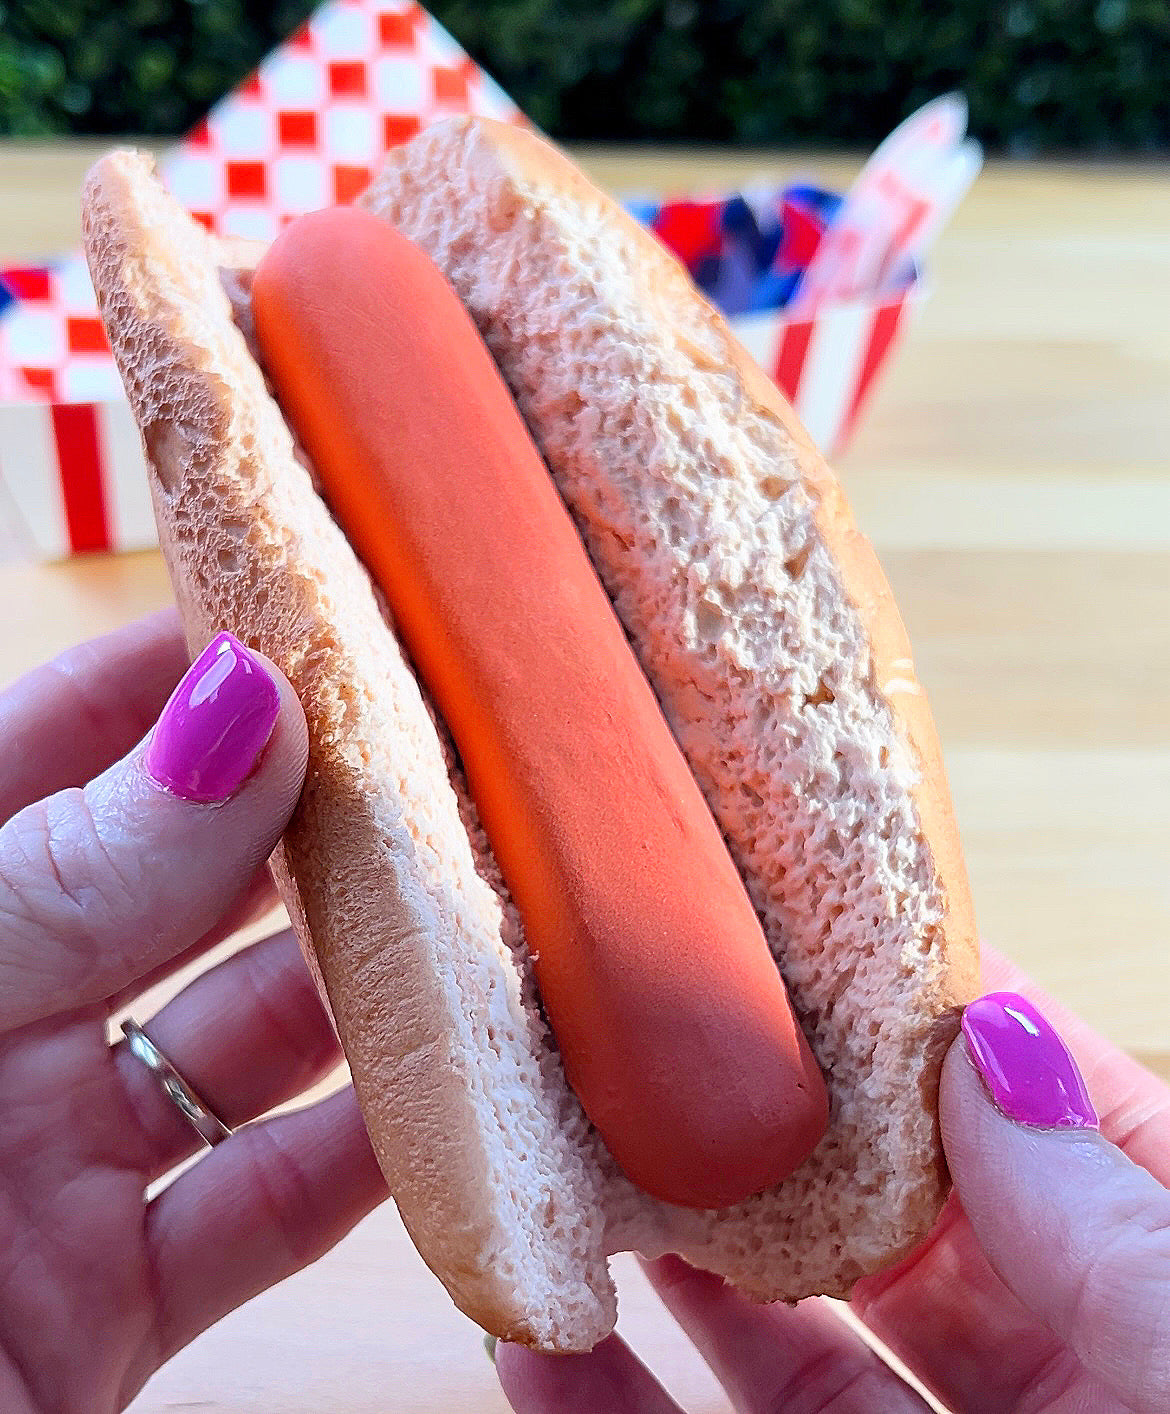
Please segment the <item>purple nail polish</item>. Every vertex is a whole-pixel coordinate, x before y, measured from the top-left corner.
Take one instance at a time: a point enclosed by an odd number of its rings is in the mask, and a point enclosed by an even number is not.
[[[1049,1128],[1096,1128],[1099,1121],[1076,1063],[1060,1037],[1027,999],[1011,992],[991,993],[970,1004],[963,1013],[962,1028],[974,1063],[999,1109],[1010,1119],[1029,1126]]]
[[[172,793],[192,802],[216,802],[228,799],[250,775],[275,726],[280,710],[280,693],[270,674],[257,658],[233,635],[221,632],[203,651],[180,681],[157,722],[146,753],[146,767],[155,780]]]

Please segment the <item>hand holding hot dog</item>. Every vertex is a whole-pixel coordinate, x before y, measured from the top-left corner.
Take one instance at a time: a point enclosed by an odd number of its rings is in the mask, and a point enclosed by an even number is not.
[[[989,955],[985,979],[998,993],[971,1007],[967,1038],[954,1042],[944,1072],[941,1121],[957,1192],[927,1242],[900,1266],[860,1284],[852,1309],[949,1408],[968,1414],[999,1414],[1011,1410],[1157,1413],[1170,1407],[1170,1335],[1164,1294],[1170,1281],[1170,1093],[1162,1083],[1054,1003],[1000,956]],[[862,1414],[925,1411],[926,1405],[823,1303],[758,1309],[719,1280],[668,1257],[647,1266],[649,1279],[743,1414]],[[604,1408],[611,1414],[679,1414],[678,1408],[616,1336],[590,1354],[557,1361],[509,1345],[495,1349],[499,1378],[518,1414],[574,1414]]]
[[[293,811],[303,781],[307,749],[304,716],[279,670],[228,638],[191,671],[177,618],[168,612],[67,652],[0,694],[0,734],[7,745],[0,766],[0,1232],[0,1408],[7,1414],[117,1414],[158,1367],[216,1320],[322,1253],[386,1195],[351,1089],[277,1119],[248,1123],[306,1090],[338,1063],[337,1041],[289,931],[274,934],[203,973],[148,1021],[151,1036],[236,1133],[160,1192],[147,1196],[148,1187],[204,1146],[125,1042],[108,1044],[107,1017],[271,907],[275,897],[263,862]]]

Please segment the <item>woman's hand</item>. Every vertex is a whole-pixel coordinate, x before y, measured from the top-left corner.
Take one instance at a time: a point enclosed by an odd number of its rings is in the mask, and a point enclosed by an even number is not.
[[[100,1414],[121,1409],[161,1363],[219,1317],[324,1252],[385,1194],[351,1090],[344,1090],[302,1111],[242,1128],[148,1202],[146,1186],[202,1146],[148,1069],[106,1034],[110,1013],[274,902],[264,863],[298,799],[306,762],[306,729],[299,703],[277,669],[225,636],[186,675],[148,741],[140,741],[187,666],[176,618],[167,613],[73,651],[0,695],[0,1247],[0,1408],[7,1414]],[[334,1035],[291,935],[284,933],[245,949],[197,979],[148,1024],[151,1038],[227,1125],[239,1126],[306,1089],[339,1058]]]
[[[1170,1192],[1170,1090],[1051,1001],[1038,999],[1043,1014],[1058,1025],[1082,1069],[1101,1117],[1099,1131],[1075,1066],[1047,1024],[1025,1003],[990,1001],[968,1010],[968,1037],[957,1040],[945,1063],[941,1101],[943,1137],[956,1188],[931,1236],[907,1261],[855,1289],[852,1309],[946,1405],[963,1414],[1163,1414],[1170,1409]],[[758,1308],[720,1281],[672,1258],[646,1264],[661,1299],[711,1366],[739,1414],[907,1414],[927,1406],[822,1302]],[[556,1358],[501,1344],[495,1353],[501,1382],[518,1414],[680,1414],[676,1405],[616,1335],[588,1355]],[[1039,996],[1024,976],[994,955],[985,962],[990,986]]]

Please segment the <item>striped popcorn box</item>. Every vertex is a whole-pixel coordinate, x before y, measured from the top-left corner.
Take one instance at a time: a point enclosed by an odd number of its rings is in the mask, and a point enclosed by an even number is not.
[[[810,317],[788,318],[779,310],[733,316],[729,321],[738,338],[784,392],[813,441],[830,457],[840,453],[850,438],[888,358],[922,296],[917,281],[894,294],[825,304]]]
[[[885,279],[858,291],[841,290],[814,302],[800,299],[803,285],[818,268],[818,256],[846,201],[841,195],[805,182],[781,188],[761,183],[739,192],[663,200],[633,200],[629,207],[682,262],[698,285],[723,309],[740,341],[783,390],[815,443],[829,456],[842,451],[921,292],[916,264],[909,262]]]

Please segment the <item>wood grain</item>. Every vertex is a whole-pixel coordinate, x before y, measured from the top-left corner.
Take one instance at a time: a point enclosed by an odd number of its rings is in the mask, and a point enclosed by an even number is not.
[[[1170,586],[1170,172],[1163,166],[991,165],[942,241],[931,269],[932,292],[840,471],[862,524],[876,542],[900,602],[940,727],[984,933],[1108,1035],[1170,1079]],[[136,1414],[185,1409],[260,1414],[503,1410],[478,1334],[458,1315],[416,1257],[389,1204],[313,1270],[252,1302],[175,1360],[133,1405]],[[54,650],[167,602],[170,595],[158,556],[149,554],[44,567],[0,563],[0,593],[9,607],[0,679],[9,680]],[[14,148],[0,146],[0,180],[9,219],[0,230],[0,260],[44,255],[76,239],[76,189],[93,147]],[[587,166],[621,192],[717,190],[754,177],[814,172],[844,182],[857,163],[775,154],[582,151]],[[623,1262],[623,1326],[695,1414],[724,1408],[694,1354],[660,1316],[632,1264]]]

